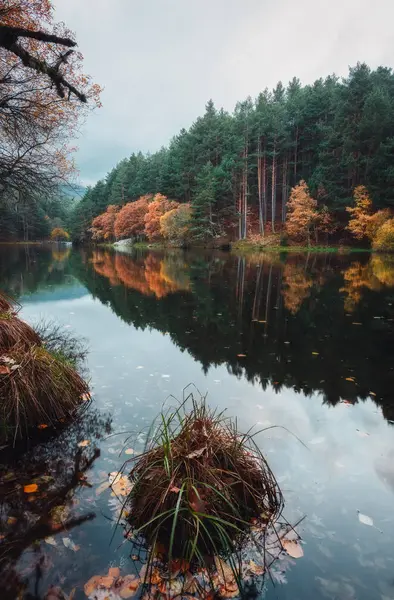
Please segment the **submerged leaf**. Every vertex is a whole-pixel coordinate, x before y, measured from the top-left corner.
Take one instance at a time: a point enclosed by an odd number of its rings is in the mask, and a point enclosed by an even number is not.
[[[65,547],[75,552],[79,551],[80,549],[80,547],[73,542],[69,537],[63,537],[62,540]]]

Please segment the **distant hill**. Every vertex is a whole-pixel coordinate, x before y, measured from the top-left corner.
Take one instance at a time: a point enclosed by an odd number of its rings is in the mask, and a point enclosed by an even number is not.
[[[80,200],[84,195],[86,191],[87,188],[78,184],[74,184],[70,185],[69,184],[65,184],[61,186],[60,185],[61,192],[66,198],[71,200],[73,199],[76,201]]]

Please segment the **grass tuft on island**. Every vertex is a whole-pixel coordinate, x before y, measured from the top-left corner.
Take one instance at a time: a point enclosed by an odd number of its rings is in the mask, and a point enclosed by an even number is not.
[[[125,504],[127,510],[130,529],[134,538],[140,536],[149,549],[160,549],[161,559],[171,566],[172,561],[185,561],[195,569],[212,567],[216,556],[226,558],[238,573],[234,559],[250,534],[252,526],[259,521],[263,528],[276,521],[283,509],[283,498],[276,480],[252,434],[238,432],[235,421],[209,408],[204,397],[197,401],[191,394],[178,408],[163,412],[151,427],[143,454],[133,459],[130,475],[132,488]],[[185,408],[187,401],[191,401],[191,411]]]
[[[81,344],[58,327],[43,327],[37,332],[17,316],[16,304],[4,295],[0,295],[0,306],[3,311],[0,315],[0,423],[2,441],[28,434],[31,428],[44,428],[64,422],[75,414],[79,406],[89,398],[89,386],[75,369],[83,360],[85,354]]]

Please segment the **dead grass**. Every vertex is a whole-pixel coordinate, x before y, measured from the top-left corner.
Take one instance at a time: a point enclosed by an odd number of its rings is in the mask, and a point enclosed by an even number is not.
[[[17,317],[15,313],[10,311],[6,312],[0,312],[0,353],[6,351],[16,345],[21,346],[28,347],[32,345],[41,345],[41,341],[39,336],[32,327]]]
[[[53,425],[74,415],[76,409],[80,406],[82,397],[88,396],[89,392],[88,385],[68,363],[52,355],[44,348],[40,346],[32,346],[28,348],[22,344],[13,347],[0,357],[0,422],[5,424],[13,433],[14,437],[25,432],[28,428],[41,425]]]
[[[130,513],[129,522],[134,536],[143,536],[150,548],[161,547],[170,563],[175,558],[185,560],[192,564],[204,565],[215,556],[230,556],[242,545],[242,541],[250,532],[252,522],[258,520],[267,525],[279,516],[283,507],[282,494],[272,472],[250,433],[242,434],[237,431],[236,422],[209,409],[204,398],[197,401],[190,395],[178,409],[160,415],[160,422],[154,424],[145,452],[136,459],[130,474],[133,487],[126,504]],[[186,413],[185,408],[188,399],[192,404],[191,410]]]

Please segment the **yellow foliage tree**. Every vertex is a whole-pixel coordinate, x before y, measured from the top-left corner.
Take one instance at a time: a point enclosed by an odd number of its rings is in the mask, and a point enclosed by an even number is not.
[[[373,212],[373,203],[369,196],[367,188],[361,185],[355,188],[354,195],[355,207],[346,207],[346,211],[350,214],[350,220],[347,228],[353,235],[356,239],[360,240],[366,238],[372,241],[375,237],[379,229],[390,217],[390,211],[387,209]]]
[[[179,207],[169,211],[160,217],[160,229],[162,236],[170,241],[175,241],[184,243],[189,239],[192,215],[192,211],[189,204],[181,204]]]
[[[64,229],[60,227],[55,227],[52,231],[50,235],[51,240],[56,241],[68,241],[70,237],[68,233]]]
[[[373,240],[373,249],[378,251],[385,252],[394,252],[394,219],[392,218],[385,221],[377,230]]]

